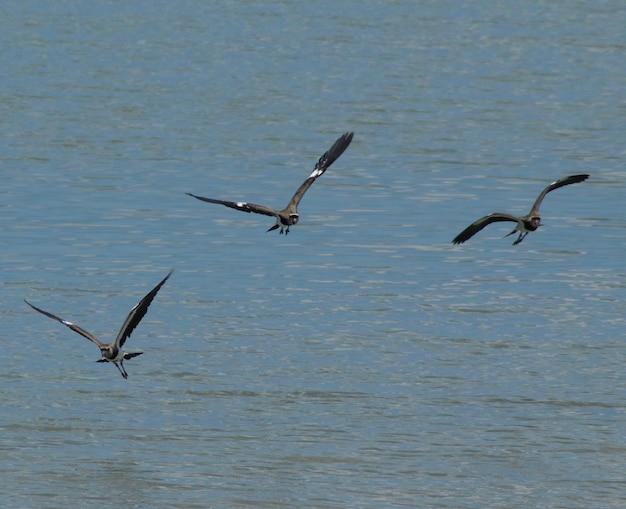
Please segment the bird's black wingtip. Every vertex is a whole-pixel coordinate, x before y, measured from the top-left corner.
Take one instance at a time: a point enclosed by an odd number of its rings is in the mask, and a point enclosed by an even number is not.
[[[569,184],[582,182],[586,180],[590,177],[590,174],[574,174],[576,175],[571,175],[563,178],[556,181],[554,182],[565,182],[569,183]]]
[[[25,303],[33,309],[38,310],[38,308],[28,301],[29,300],[23,299]]]
[[[172,268],[161,281],[158,285],[159,288],[165,284],[170,277],[174,272],[174,269]]]

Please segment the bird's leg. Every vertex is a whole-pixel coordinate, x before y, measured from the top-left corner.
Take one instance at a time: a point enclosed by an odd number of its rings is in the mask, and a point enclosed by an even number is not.
[[[124,379],[127,379],[128,376],[123,367],[123,361],[121,361],[122,367],[119,366],[117,362],[113,361],[114,364]]]
[[[127,379],[128,377],[127,371],[126,370],[123,364],[123,360],[125,359],[121,359],[120,362],[120,366],[122,369],[124,374],[124,378]]]
[[[514,245],[516,245],[522,242],[522,241],[528,233],[529,232],[520,232],[520,234],[518,238],[513,244]]]
[[[518,231],[517,228],[515,229],[508,234],[503,237],[503,238],[507,238],[509,236],[514,234]]]

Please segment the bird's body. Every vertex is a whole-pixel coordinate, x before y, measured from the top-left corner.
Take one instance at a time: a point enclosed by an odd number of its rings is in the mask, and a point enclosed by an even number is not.
[[[204,202],[224,205],[224,206],[249,213],[254,213],[276,217],[276,222],[267,232],[280,228],[280,234],[288,234],[290,226],[297,224],[299,217],[297,208],[303,196],[316,179],[322,175],[343,153],[347,149],[351,142],[353,137],[353,132],[347,132],[337,139],[330,149],[321,156],[317,162],[313,171],[297,190],[285,208],[281,210],[277,210],[260,205],[244,202],[236,202],[214,199],[195,195],[191,193],[185,193]]]
[[[75,324],[37,307],[25,300],[28,305],[35,310],[65,325],[69,328],[91,341],[99,347],[101,354],[101,358],[96,362],[112,362],[125,380],[128,376],[123,364],[123,360],[128,360],[142,354],[144,352],[126,352],[122,349],[125,343],[147,312],[148,308],[155,296],[171,275],[171,270],[164,279],[155,287],[136,305],[135,305],[126,318],[115,339],[110,343],[106,344],[102,342],[89,332]]]
[[[586,180],[590,176],[587,174],[580,174],[566,177],[553,182],[544,189],[537,198],[533,206],[528,214],[524,216],[516,216],[509,214],[496,212],[483,217],[473,223],[453,239],[452,244],[460,244],[465,242],[488,225],[495,222],[513,222],[517,223],[515,228],[507,236],[513,235],[514,233],[519,232],[519,236],[512,244],[517,245],[525,238],[528,233],[536,230],[541,224],[541,218],[539,214],[539,209],[542,202],[546,195],[550,192],[561,187]]]

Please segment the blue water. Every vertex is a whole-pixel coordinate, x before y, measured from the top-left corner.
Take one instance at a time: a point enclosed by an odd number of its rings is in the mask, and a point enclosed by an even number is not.
[[[293,508],[626,508],[626,349],[625,172],[626,8],[622,2],[409,2],[187,2],[20,2],[5,13],[0,39],[3,72],[0,105],[0,309],[3,351],[0,426],[0,506],[14,508]],[[185,192],[282,208],[332,142],[347,130],[355,131],[354,143],[302,199],[299,222],[288,236],[265,232],[274,219],[199,202]],[[145,354],[126,363],[128,381],[112,365],[96,364],[98,350],[81,336],[25,306],[24,298],[111,341],[131,307],[173,268],[173,274],[125,346]],[[512,247],[511,224],[493,224],[460,247],[450,240],[474,220],[494,210],[524,215],[547,183],[573,173],[590,173],[590,180],[552,192],[542,204],[543,227]]]

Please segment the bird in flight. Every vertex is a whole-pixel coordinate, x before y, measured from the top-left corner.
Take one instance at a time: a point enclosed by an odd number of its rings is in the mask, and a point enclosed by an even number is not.
[[[349,146],[353,138],[353,132],[346,132],[336,140],[329,150],[322,155],[317,162],[314,169],[307,179],[300,186],[284,209],[278,210],[263,206],[245,202],[236,202],[213,199],[195,195],[191,193],[185,193],[204,202],[219,204],[238,210],[249,213],[251,212],[276,217],[276,222],[267,232],[280,228],[280,234],[288,234],[291,226],[297,224],[299,219],[297,208],[303,196],[316,179],[322,175],[343,153]]]
[[[453,239],[452,244],[461,244],[468,240],[474,235],[491,223],[508,221],[517,223],[515,229],[504,237],[507,237],[519,231],[519,235],[512,245],[517,245],[525,238],[528,233],[536,230],[540,225],[539,209],[543,200],[548,193],[559,188],[586,180],[590,176],[587,174],[579,174],[562,178],[548,185],[538,196],[532,208],[528,214],[524,216],[517,216],[505,213],[493,213],[478,219]]]
[[[147,312],[148,308],[156,295],[174,271],[170,271],[164,279],[156,286],[136,305],[132,308],[113,342],[106,344],[97,339],[94,335],[75,324],[37,307],[25,300],[30,307],[48,317],[58,321],[94,343],[99,347],[102,357],[97,362],[112,362],[117,368],[125,380],[128,376],[122,361],[131,359],[142,354],[144,352],[137,352],[129,353],[122,350],[127,338],[130,336]]]

